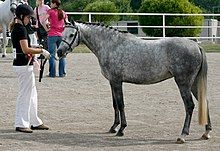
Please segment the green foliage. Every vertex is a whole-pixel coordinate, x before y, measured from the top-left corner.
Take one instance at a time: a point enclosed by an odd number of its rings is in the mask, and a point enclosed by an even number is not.
[[[131,2],[131,0],[110,0],[115,3],[116,8],[118,9],[119,13],[133,13],[132,7],[130,6]],[[120,20],[124,20],[122,21],[129,20],[134,20],[136,16],[123,15],[125,16],[120,16]]]
[[[136,13],[137,11],[138,13],[138,11],[141,6],[141,4],[143,0],[131,0],[130,5],[134,13],[135,12]]]
[[[189,0],[190,2],[202,8],[203,9],[203,13],[209,13],[220,14],[220,0]],[[218,17],[214,17],[214,18],[219,20],[220,22],[220,16]],[[211,17],[207,17],[205,18],[209,18]]]
[[[113,2],[114,2],[114,3],[116,7],[119,11],[121,13],[131,12],[130,1],[131,0],[109,0]]]
[[[130,5],[131,0],[110,0],[115,3],[116,7],[117,8],[119,13],[132,13],[133,11]],[[131,20],[132,18],[132,16],[124,15],[126,16],[120,16],[120,20],[124,20],[123,21],[127,20]]]
[[[202,13],[201,9],[188,2],[188,0],[144,0],[140,9],[139,12],[144,13],[174,13],[193,14],[198,14]],[[165,18],[166,22],[166,26],[201,26],[203,23],[204,18],[201,16],[168,16]],[[176,28],[174,29],[166,29],[166,36],[169,37],[176,36],[180,36],[191,37],[200,35],[201,29],[194,28],[182,29]],[[163,22],[163,20],[162,16],[140,16],[139,19],[140,25],[151,26],[162,26]],[[143,30],[146,34],[150,36],[161,37],[163,32],[161,28],[144,28]]]
[[[190,0],[188,1],[194,4],[203,8],[204,8],[205,12],[204,10],[204,13],[213,13],[213,7],[219,6],[220,8],[220,1],[218,0]],[[219,11],[218,13],[220,13]],[[216,10],[217,12],[217,9]]]
[[[71,0],[66,0],[68,1],[63,2],[61,6],[62,9],[67,12],[82,12],[84,8],[85,8],[87,4],[95,0],[73,0],[75,1]],[[70,16],[69,14],[68,18],[69,16],[69,20],[80,20],[82,17],[82,15],[72,15]]]
[[[66,1],[62,3],[62,7],[65,11],[74,12],[79,12],[84,11],[87,5],[91,5],[91,3],[93,3],[97,1],[97,0],[66,0]],[[130,1],[132,0],[108,0],[114,3],[116,7],[117,11],[117,12],[121,13],[126,12],[126,13],[133,12],[131,7],[130,5]],[[133,18],[133,17],[125,15],[126,16],[120,16],[120,20],[129,20]],[[79,19],[83,16],[81,15],[74,15],[74,19],[77,20],[81,20]],[[103,12],[103,10],[98,11],[101,12]],[[99,0],[101,1],[99,2],[105,2],[103,1]],[[107,11],[105,10],[105,12],[109,12]],[[85,19],[85,17],[82,18]]]
[[[28,0],[28,4],[31,6],[33,7],[31,8],[35,8],[36,6],[36,0]]]
[[[108,0],[98,0],[94,2],[87,5],[84,10],[86,12],[110,12],[114,13],[118,12],[118,11],[114,3]],[[102,22],[106,24],[108,24],[112,21],[116,21],[120,18],[118,16],[114,15],[93,15],[92,17],[92,21],[98,22]],[[88,18],[85,19],[88,20]]]

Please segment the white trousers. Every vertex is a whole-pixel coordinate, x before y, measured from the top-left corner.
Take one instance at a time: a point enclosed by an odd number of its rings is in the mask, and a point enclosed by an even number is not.
[[[18,77],[19,87],[19,91],[16,104],[16,110],[15,121],[15,125],[13,126],[18,127],[28,128],[31,126],[29,125],[38,126],[44,123],[42,121],[38,116],[37,113],[38,104],[37,93],[35,82],[35,78],[33,70],[33,66],[13,66],[14,71],[17,75]]]

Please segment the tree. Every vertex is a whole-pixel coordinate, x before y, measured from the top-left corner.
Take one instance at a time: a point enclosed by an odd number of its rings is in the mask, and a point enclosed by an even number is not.
[[[83,10],[87,7],[86,6],[91,4],[92,3],[96,2],[97,0],[68,0],[64,2],[63,1],[62,7],[65,11],[78,12],[85,11]],[[116,7],[117,11],[117,12],[121,13],[125,12],[123,13],[133,12],[131,7],[130,6],[130,1],[132,0],[108,0],[112,2],[113,2]],[[121,20],[127,20],[131,18],[130,16],[120,16]],[[78,19],[78,20],[80,19],[82,15],[74,15],[74,19]],[[100,11],[98,12],[102,12],[104,11]],[[103,2],[102,0],[101,2]],[[107,10],[106,12],[108,12]],[[83,18],[85,18],[84,16]]]
[[[216,8],[216,10],[212,8],[214,8],[218,6],[220,7],[220,1],[218,0],[190,0],[188,1],[196,5],[201,7],[202,9],[203,7],[204,13],[220,13],[220,12],[214,12],[218,10]]]
[[[98,0],[94,2],[87,5],[83,11],[88,12],[111,12],[115,13],[119,11],[118,10],[113,2],[112,2],[108,0]],[[118,16],[114,15],[113,16],[109,15],[94,15],[96,16],[92,16],[92,21],[98,22],[102,22],[108,24],[112,21],[116,21],[120,18]]]
[[[134,13],[135,12],[136,13],[137,11],[138,13],[138,11],[141,6],[142,0],[131,0],[130,5]]]
[[[130,1],[132,0],[110,0],[115,3],[116,7],[119,11],[121,13],[127,13],[132,12],[132,10],[130,6]]]
[[[202,13],[202,10],[198,7],[197,7],[192,4],[187,0],[183,0],[179,1],[180,0],[144,0],[139,11],[139,12],[144,13],[177,13],[194,14],[198,14]],[[203,23],[203,19],[205,19],[201,16],[168,16],[165,18],[166,22],[166,26],[201,26]],[[171,29],[167,28],[165,32],[166,32],[166,36],[170,37],[175,36],[186,36],[184,37],[198,36],[202,29],[198,28],[194,28],[182,29],[177,28],[175,29]],[[140,16],[139,19],[140,25],[149,26],[162,26],[163,22],[163,20],[162,16]],[[163,32],[161,28],[144,28],[143,30],[146,34],[150,36],[161,37]]]
[[[67,0],[61,4],[61,7],[64,11],[69,12],[82,12],[84,8],[85,8],[87,4],[91,3],[95,0],[73,0],[75,1],[71,0]],[[83,15],[72,15],[70,16],[70,15],[68,16],[70,21],[71,19],[75,20],[79,20],[81,19]]]
[[[202,8],[204,13],[213,13],[220,14],[220,0],[189,0],[190,2]],[[214,18],[220,20],[220,16],[216,17]],[[210,17],[205,17],[208,18]]]
[[[33,7],[31,8],[35,8],[36,6],[36,0],[28,0],[28,4],[31,6]],[[46,4],[49,4],[50,2],[50,0],[44,0],[45,5]]]
[[[110,0],[115,3],[116,7],[117,8],[119,13],[132,13],[133,11],[130,5],[131,0]],[[123,21],[127,20],[131,20],[132,16],[124,15],[126,16],[120,16],[120,20],[125,20]]]

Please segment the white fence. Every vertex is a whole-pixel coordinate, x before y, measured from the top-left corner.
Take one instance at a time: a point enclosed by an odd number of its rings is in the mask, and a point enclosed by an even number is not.
[[[186,38],[199,39],[215,39],[220,41],[220,22],[216,25],[210,25],[212,26],[207,25],[199,26],[166,26],[166,17],[169,16],[204,16],[205,18],[208,17],[214,17],[219,16],[220,18],[220,14],[180,14],[162,13],[104,13],[86,12],[67,12],[67,14],[72,15],[88,15],[88,22],[92,22],[92,16],[95,15],[121,15],[138,16],[143,16],[141,15],[150,16],[162,16],[163,20],[163,22],[162,26],[138,26],[114,26],[112,27],[121,28],[128,28],[126,27],[133,28],[162,28],[163,30],[163,36],[161,37],[153,37],[156,38],[165,38],[166,36],[166,28],[196,28],[209,29],[216,28],[218,32],[218,35],[216,36],[211,35],[211,36],[190,37],[186,37]],[[151,37],[139,37],[142,38],[153,38]]]

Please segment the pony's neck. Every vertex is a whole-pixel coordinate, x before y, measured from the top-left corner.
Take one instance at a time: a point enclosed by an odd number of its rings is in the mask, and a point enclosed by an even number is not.
[[[81,40],[93,53],[97,55],[100,54],[103,49],[104,48],[111,47],[111,43],[110,45],[109,41],[112,41],[112,37],[115,33],[113,31],[109,31],[112,29],[108,29],[105,27],[100,26],[96,25],[89,25],[81,23],[79,23],[80,30],[81,36]]]
[[[5,5],[10,7],[10,0],[5,0],[4,3]]]

